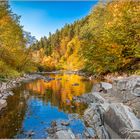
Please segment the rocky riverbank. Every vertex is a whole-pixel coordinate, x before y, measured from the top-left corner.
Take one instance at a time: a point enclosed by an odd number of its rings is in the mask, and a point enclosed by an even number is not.
[[[78,115],[76,114],[70,114],[71,117],[70,118],[68,121],[64,120],[58,121],[59,122],[53,121],[51,122],[51,126],[48,128],[46,130],[48,134],[48,137],[46,138],[51,139],[91,139],[96,138],[95,132],[91,127],[87,127],[85,126],[83,131],[82,133],[74,134],[69,126],[70,126],[72,120],[73,121],[75,119],[75,115],[77,120],[78,119]]]
[[[9,97],[7,96],[11,96],[15,94],[14,93],[13,94],[12,89],[17,87],[21,85],[21,83],[24,83],[38,79],[42,79],[49,82],[50,80],[54,80],[52,78],[43,76],[38,74],[25,74],[24,76],[9,80],[8,78],[5,82],[0,82],[0,111],[5,107],[7,106],[7,101],[5,100]]]
[[[84,130],[82,134],[74,134],[69,126],[71,123],[71,119],[67,121],[63,120],[60,122],[56,122],[55,120],[51,123],[51,127],[46,129],[48,134],[48,138],[55,139],[53,138],[66,139],[90,139],[97,138],[102,139],[117,138],[121,138],[130,139],[128,138],[139,139],[140,137],[140,76],[132,76],[128,77],[121,77],[113,79],[112,83],[101,82],[94,84],[91,93],[85,94],[81,96],[72,98],[74,102],[83,102],[89,105],[85,111],[82,119],[85,125]],[[12,89],[19,86],[23,83],[29,82],[38,79],[42,79],[46,82],[48,82],[55,79],[49,77],[43,76],[39,74],[32,74],[30,75],[25,75],[21,77],[15,79],[0,83],[0,110],[7,106],[7,97],[13,95]],[[29,134],[29,136],[33,135],[32,130]],[[76,86],[75,84],[72,86]]]
[[[112,84],[104,82],[100,82],[100,83],[94,85],[91,93],[82,95],[82,96],[74,98],[75,102],[83,102],[88,104],[89,106],[87,110],[85,112],[83,116],[83,119],[87,125],[91,127],[96,133],[97,138],[101,139],[116,138],[124,138],[128,139],[131,138],[135,139],[135,138],[139,139],[140,137],[140,84],[140,76],[132,76],[130,77],[129,77],[114,79]]]

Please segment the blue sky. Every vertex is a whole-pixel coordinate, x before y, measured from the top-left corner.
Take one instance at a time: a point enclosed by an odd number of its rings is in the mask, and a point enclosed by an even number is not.
[[[10,1],[10,5],[13,12],[19,15],[21,15],[21,20],[20,18],[21,25],[25,26],[24,27],[24,30],[27,31],[32,32],[30,33],[38,39],[39,39],[43,36],[48,36],[49,32],[53,32],[52,33],[56,31],[56,29],[60,29],[62,27],[67,23],[72,23],[76,20],[81,18],[85,16],[89,13],[91,9],[97,2],[98,1]]]

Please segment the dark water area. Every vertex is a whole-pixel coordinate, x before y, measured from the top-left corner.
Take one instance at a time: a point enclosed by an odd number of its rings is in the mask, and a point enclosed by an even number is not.
[[[63,120],[70,121],[70,125],[66,127],[68,127],[76,134],[82,133],[84,129],[84,124],[80,118],[87,106],[86,104],[72,101],[73,96],[78,96],[90,92],[92,87],[92,82],[88,81],[84,77],[72,74],[50,74],[49,76],[55,79],[47,83],[43,80],[37,80],[24,84],[17,88],[12,91],[16,94],[7,98],[8,105],[0,114],[0,138],[39,138],[39,139],[43,138],[47,138],[48,135],[46,129],[50,127],[51,121],[55,121],[60,122]],[[34,135],[30,136],[30,134],[32,131]]]

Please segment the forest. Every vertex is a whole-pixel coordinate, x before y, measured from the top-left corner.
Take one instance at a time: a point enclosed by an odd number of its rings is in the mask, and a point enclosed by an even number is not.
[[[106,1],[100,2],[95,6],[93,8],[87,16],[81,19],[76,21],[72,24],[66,24],[62,29],[58,30],[54,33],[49,33],[48,37],[44,36],[39,40],[35,40],[29,33],[24,31],[22,26],[20,24],[20,17],[12,12],[9,7],[7,2],[0,2],[0,77],[13,77],[21,75],[25,73],[40,71],[65,70],[70,70],[83,71],[95,75],[101,75],[109,73],[120,72],[128,73],[132,74],[140,74],[140,1],[134,0],[119,0],[113,1]]]

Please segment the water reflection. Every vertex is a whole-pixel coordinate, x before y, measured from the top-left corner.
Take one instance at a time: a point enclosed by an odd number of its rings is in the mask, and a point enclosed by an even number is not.
[[[8,105],[5,109],[5,110],[2,111],[0,115],[0,138],[11,138],[18,133],[18,130],[19,132],[22,126],[22,122],[25,116],[25,113],[27,108],[26,99],[27,101],[27,96],[24,96],[24,94],[19,93],[18,97],[17,95],[16,95],[8,98]]]
[[[53,80],[50,82],[45,82],[44,80],[40,80],[30,83],[26,85],[26,88],[34,93],[35,93],[40,96],[43,100],[47,102],[51,102],[51,105],[60,107],[59,108],[59,109],[69,113],[75,113],[82,114],[82,113],[86,107],[86,105],[84,104],[78,103],[78,102],[76,103],[72,101],[73,96],[77,96],[90,92],[92,86],[92,82],[84,80],[84,77],[72,74],[71,75],[65,74],[58,74],[56,75],[52,74],[49,76],[55,78],[55,80]]]
[[[6,109],[2,112],[0,114],[0,138],[29,138],[28,136],[28,132],[33,130],[35,134],[31,137],[32,138],[47,138],[46,128],[50,126],[50,122],[53,120],[61,121],[62,120],[69,120],[69,115],[67,114],[74,113],[78,113],[79,115],[82,114],[87,105],[78,103],[76,103],[72,101],[72,97],[80,95],[88,92],[91,90],[92,84],[91,82],[84,80],[84,78],[77,75],[70,75],[62,74],[52,75],[51,73],[50,77],[54,77],[56,79],[49,82],[44,82],[44,80],[38,80],[25,84],[24,84],[20,87],[14,90],[15,94],[12,96],[8,98],[8,105]],[[82,121],[78,119],[73,119],[75,120],[71,120],[70,127],[74,133],[82,133],[84,126]]]

